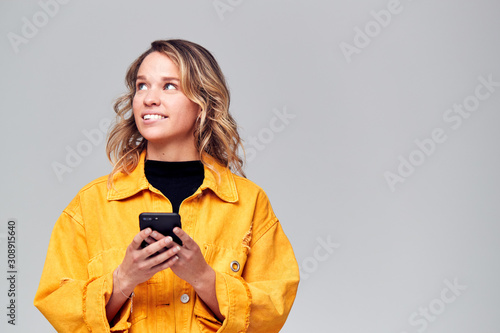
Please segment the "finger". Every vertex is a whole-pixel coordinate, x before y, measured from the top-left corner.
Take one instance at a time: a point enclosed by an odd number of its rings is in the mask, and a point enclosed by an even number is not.
[[[172,258],[176,257],[175,261],[176,260],[178,260],[178,255],[177,255],[181,249],[180,246],[174,246],[174,247],[165,251],[165,252],[151,258],[147,259],[153,270],[156,266],[157,266],[162,264],[167,261],[171,261],[172,263]]]
[[[143,255],[144,253],[144,258],[150,257],[158,252],[164,252],[165,249],[169,249],[168,248],[169,243],[171,247],[172,242],[172,238],[169,236],[162,239],[154,242],[143,249],[142,250]]]
[[[151,237],[156,240],[159,240],[165,237],[164,235],[154,230],[153,230],[150,236]]]
[[[175,227],[173,230],[173,231],[181,240],[183,244],[183,248],[184,247],[188,249],[192,249],[196,246],[196,242],[183,230],[181,228]]]
[[[172,237],[168,236],[164,238],[164,240],[167,248],[171,248],[175,246],[180,246],[180,244],[179,244],[174,241],[173,241]]]
[[[163,237],[160,239],[165,239],[162,241],[166,242],[164,247],[161,247],[159,251],[158,249],[158,253],[162,253],[166,251],[171,247],[171,243],[170,241],[171,237],[166,237],[168,238]],[[156,240],[150,237],[152,241],[152,243],[156,242]],[[162,234],[157,233],[160,235]],[[154,231],[153,232],[154,234]]]
[[[145,240],[145,241],[148,245],[152,244],[161,239],[165,238],[165,236],[158,232],[154,230],[153,230],[151,234]],[[158,251],[161,253],[165,251],[165,249],[162,249]]]
[[[178,262],[179,258],[177,255],[175,255],[170,258],[153,267],[152,270],[155,274],[158,272],[172,267]]]
[[[157,240],[151,237],[149,237],[144,241],[147,243],[147,247],[148,246],[156,242]],[[157,251],[160,253],[161,253],[167,250],[170,246],[167,245],[167,247],[164,247]]]
[[[148,244],[154,244],[152,243],[156,242],[156,240],[150,236],[148,236],[144,241]]]
[[[134,249],[138,249],[141,247],[141,243],[146,239],[148,238],[152,231],[151,228],[146,228],[135,235],[133,239],[131,244]]]

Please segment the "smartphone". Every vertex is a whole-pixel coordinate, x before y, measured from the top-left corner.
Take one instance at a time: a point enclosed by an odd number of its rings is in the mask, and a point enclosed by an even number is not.
[[[182,226],[180,216],[178,213],[153,213],[143,212],[139,216],[140,231],[149,227],[153,230],[158,232],[165,236],[171,236],[174,242],[182,246],[182,241],[173,233],[173,229],[177,227],[181,228]],[[150,244],[145,241],[143,241],[141,245],[143,248]]]

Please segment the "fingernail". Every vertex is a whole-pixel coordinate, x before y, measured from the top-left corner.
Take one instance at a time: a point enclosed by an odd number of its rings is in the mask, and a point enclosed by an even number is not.
[[[168,244],[171,242],[172,242],[172,237],[169,236],[165,238],[165,243]]]
[[[146,229],[146,234],[150,234],[152,230],[149,228]]]
[[[157,235],[158,234],[154,231],[152,234],[153,237],[156,237]]]

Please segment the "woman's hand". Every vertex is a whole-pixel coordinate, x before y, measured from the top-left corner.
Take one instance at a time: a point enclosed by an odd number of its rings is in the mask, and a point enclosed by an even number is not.
[[[148,280],[156,273],[172,266],[178,259],[176,255],[181,248],[177,246],[172,247],[173,243],[171,237],[164,237],[156,232],[152,232],[151,228],[146,228],[137,234],[131,243],[127,248],[125,256],[120,266],[117,276],[122,290],[126,295],[131,294],[136,285]],[[150,244],[146,247],[142,249],[141,243],[145,240]],[[158,241],[154,242],[148,241],[149,236],[153,236]],[[159,251],[159,255],[151,256]]]
[[[113,274],[113,291],[111,296],[106,305],[106,314],[107,318],[110,323],[117,313],[133,292],[135,286],[150,279],[155,274],[160,271],[171,267],[179,258],[175,255],[181,248],[176,246],[168,248],[172,241],[170,237],[164,238],[162,236],[160,240],[153,242],[149,235],[155,235],[150,228],[146,228],[138,233],[127,248],[125,256],[122,262]],[[150,244],[145,248],[140,247],[143,240]],[[150,256],[158,252],[157,256]]]
[[[178,248],[178,250],[175,257],[171,259],[169,266],[176,275],[192,285],[196,289],[206,276],[210,274],[211,268],[205,260],[197,243],[183,230],[176,227],[173,232],[182,240],[183,245],[181,246],[176,243],[169,237],[165,238],[161,233],[154,232],[150,235],[150,239],[153,238],[157,242],[164,239],[167,248],[175,249]],[[176,256],[179,259],[175,259]]]

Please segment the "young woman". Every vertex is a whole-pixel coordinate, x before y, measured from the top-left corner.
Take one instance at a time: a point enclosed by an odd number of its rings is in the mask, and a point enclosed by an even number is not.
[[[43,272],[34,304],[59,332],[278,332],[284,324],[295,298],[299,279],[299,271],[291,246],[280,225],[263,190],[244,177],[241,159],[237,152],[241,142],[235,122],[229,113],[229,94],[224,77],[214,57],[204,48],[194,43],[182,40],[158,40],[130,66],[126,78],[129,91],[115,102],[117,121],[110,133],[107,145],[108,158],[115,164],[111,174],[93,181],[82,189],[63,212],[53,230]],[[173,231],[182,241],[182,245],[150,228],[139,231],[138,215],[143,212],[179,212],[183,227]],[[140,247],[143,241],[150,243],[146,248]]]

